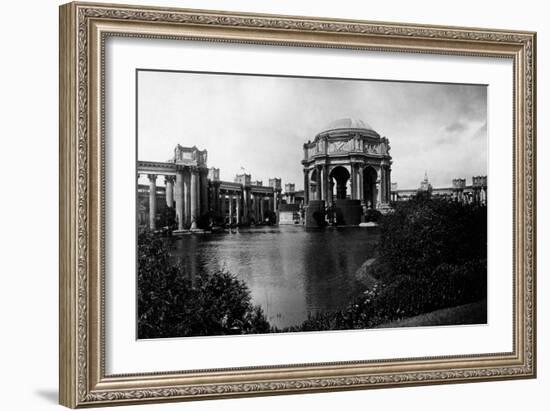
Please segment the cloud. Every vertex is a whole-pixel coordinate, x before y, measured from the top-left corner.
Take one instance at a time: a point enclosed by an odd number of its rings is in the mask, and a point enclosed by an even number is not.
[[[303,143],[314,138],[325,125],[338,118],[353,117],[361,119],[390,140],[393,161],[392,180],[398,182],[400,187],[416,187],[423,177],[426,166],[434,185],[446,183],[450,176],[486,174],[487,95],[486,86],[446,84],[251,76],[163,72],[140,72],[138,79],[138,159],[164,161],[169,158],[175,145],[194,146],[208,150],[209,166],[220,168],[221,178],[231,181],[242,165],[256,179],[266,181],[271,177],[282,177],[283,183],[294,182],[297,189],[302,189],[303,177],[301,162]]]
[[[444,128],[444,131],[450,134],[453,134],[462,132],[466,130],[467,126],[464,122],[460,121],[454,121],[454,122],[448,125]]]
[[[474,134],[473,138],[476,139],[487,139],[487,121],[484,121],[482,125],[478,128]]]
[[[453,122],[443,127],[439,135],[435,141],[436,145],[442,145],[450,143],[457,144],[461,138],[469,128],[469,124],[462,121],[453,121]]]

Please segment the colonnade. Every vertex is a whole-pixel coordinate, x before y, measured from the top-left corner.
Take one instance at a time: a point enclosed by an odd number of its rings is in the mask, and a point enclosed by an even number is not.
[[[364,205],[368,203],[374,208],[378,208],[381,204],[389,204],[391,195],[391,169],[389,165],[373,165],[362,163],[352,163],[340,165],[334,165],[324,164],[304,169],[304,187],[310,188],[304,192],[306,205],[311,200],[323,200],[329,206],[333,205],[334,197],[334,187],[336,184],[336,199],[343,199],[347,198],[355,200],[360,200]],[[349,180],[350,186],[350,193],[347,192],[347,186]],[[337,174],[339,168],[344,169],[340,175]]]
[[[426,178],[425,180],[426,186],[430,188],[427,190],[422,187],[422,182],[420,188],[414,189],[404,189],[398,190],[396,185],[391,192],[391,200],[395,202],[408,200],[415,196],[420,191],[428,191],[433,197],[458,202],[464,204],[473,204],[486,205],[488,196],[487,191],[487,176],[476,176],[472,178],[472,184],[467,186],[465,178],[456,178],[452,180],[452,185],[447,187],[433,188]]]
[[[146,174],[149,182],[148,196],[149,206],[148,226],[152,230],[158,229],[156,222],[159,208],[157,201],[157,183],[160,177],[164,177],[165,195],[166,206],[174,208],[176,216],[178,230],[194,227],[199,217],[208,212],[220,217],[228,224],[248,224],[265,222],[266,212],[271,211],[276,214],[282,198],[280,189],[270,187],[243,185],[236,183],[208,180],[207,169],[199,167],[178,166],[174,174]]]
[[[200,215],[208,211],[208,192],[207,169],[202,167],[188,166],[177,166],[174,174],[164,175],[166,206],[175,208],[178,229],[191,226],[196,222]],[[162,174],[147,174],[149,182],[149,226],[152,230],[156,229],[157,205],[156,190],[157,192],[157,178]]]
[[[256,224],[265,222],[266,211],[270,211],[276,214],[280,201],[280,192],[276,191],[268,192],[256,192],[248,186],[241,189],[225,189],[222,187],[214,191],[213,199],[214,209],[223,218],[226,223],[233,225],[257,223]]]
[[[453,192],[453,200],[466,204],[474,204],[487,205],[487,192],[486,187],[473,187],[467,190],[461,189],[455,189]]]

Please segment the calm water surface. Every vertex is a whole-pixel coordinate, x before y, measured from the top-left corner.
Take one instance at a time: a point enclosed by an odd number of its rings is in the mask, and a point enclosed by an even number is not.
[[[323,230],[307,230],[300,226],[278,226],[261,228],[236,229],[229,233],[190,235],[172,239],[171,252],[175,260],[180,260],[193,275],[198,275],[205,270],[209,272],[226,269],[248,285],[255,305],[261,305],[270,323],[278,327],[282,327],[300,324],[310,313],[345,307],[353,290],[353,281],[355,272],[365,260],[372,257],[374,248],[378,240],[378,232],[369,228],[330,228]]]

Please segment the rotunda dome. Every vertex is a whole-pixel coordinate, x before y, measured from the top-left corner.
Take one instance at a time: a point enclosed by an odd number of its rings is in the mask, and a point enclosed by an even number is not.
[[[359,119],[351,118],[342,118],[333,121],[330,123],[319,132],[319,134],[333,131],[356,130],[365,130],[375,132],[375,131],[370,125]]]

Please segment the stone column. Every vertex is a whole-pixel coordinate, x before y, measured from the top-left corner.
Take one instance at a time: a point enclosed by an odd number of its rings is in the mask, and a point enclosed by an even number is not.
[[[191,177],[190,173],[190,169],[186,166],[184,173],[184,224],[187,228],[191,222],[191,192],[190,181]]]
[[[318,182],[318,190],[320,186],[320,192],[319,199],[325,201],[326,201],[326,190],[325,181],[324,166],[320,166],[317,170],[318,170],[318,177],[319,175]]]
[[[351,200],[356,199],[357,184],[357,180],[356,165],[352,163],[350,167],[351,171],[350,175],[351,177]]]
[[[202,208],[201,187],[201,182],[200,169],[196,168],[198,169],[195,169],[196,181],[196,188],[195,186],[196,194],[196,213],[197,221],[201,213]]]
[[[221,216],[225,224],[226,212],[226,194],[224,190],[223,192],[221,192],[219,197],[220,207]]]
[[[389,203],[390,201],[391,190],[390,175],[390,166],[387,166],[386,169],[386,203]]]
[[[265,199],[263,195],[260,195],[259,199],[260,201],[260,220],[263,224],[264,220],[264,201]]]
[[[248,187],[243,187],[243,222],[246,224],[250,223],[249,219],[250,207],[250,192]]]
[[[382,197],[383,176],[383,170],[380,166],[377,171],[377,178],[375,187],[376,191],[375,196],[375,203],[380,204]]]
[[[234,197],[232,193],[230,193],[229,196],[229,224],[232,225],[233,223],[233,201]]]
[[[219,182],[213,180],[212,185],[212,208],[215,214],[218,215],[219,213]]]
[[[176,214],[178,222],[178,229],[181,230],[184,228],[184,174],[183,170],[178,170],[176,174],[175,189]]]
[[[149,184],[149,226],[151,230],[156,230],[156,205],[157,207],[156,200],[156,180],[157,176],[153,174],[148,174]]]
[[[200,169],[200,206],[201,214],[205,214],[209,211],[208,196],[208,181],[207,177],[208,171],[207,169]]]
[[[306,206],[309,202],[309,189],[310,191],[309,179],[308,170],[306,169],[303,170],[304,176],[304,201]]]
[[[258,221],[263,222],[263,215],[262,210],[263,212],[263,208],[262,201],[263,203],[263,198],[261,194],[258,194],[257,198],[258,204]]]
[[[382,178],[383,178],[382,182],[383,186],[382,184],[381,204],[386,203],[387,193],[387,168],[385,165],[382,169]]]
[[[256,194],[252,194],[254,197],[254,220],[256,220],[256,225],[260,220],[260,211],[259,196]]]
[[[387,188],[386,184],[387,180],[387,175],[386,168],[384,165],[381,169],[381,195],[380,202],[385,204],[386,200],[386,194]]]
[[[166,204],[169,208],[174,206],[173,201],[173,192],[174,180],[174,176],[165,176],[165,190]]]
[[[387,172],[387,182],[388,192],[390,195],[390,201],[391,199],[391,169],[388,165]]]
[[[357,171],[358,175],[358,198],[361,202],[362,204],[364,201],[364,191],[363,172],[363,168],[360,166],[359,166]]]
[[[325,205],[328,206],[329,204],[330,199],[329,190],[329,176],[328,165],[325,164],[323,167],[323,196],[325,201]]]
[[[191,169],[190,194],[190,218],[191,223],[198,218],[198,207],[199,201],[197,197],[198,189],[198,182],[197,173],[195,169]]]
[[[317,167],[317,200],[324,200],[323,197],[323,168],[321,167]],[[291,202],[294,204],[294,201]]]
[[[236,199],[236,224],[239,225],[241,221],[240,215],[241,211],[241,209],[240,204],[242,200],[242,196],[241,194],[237,194]]]

